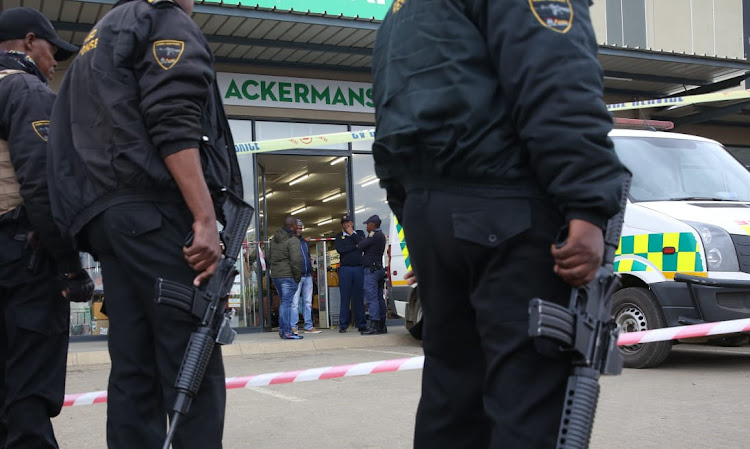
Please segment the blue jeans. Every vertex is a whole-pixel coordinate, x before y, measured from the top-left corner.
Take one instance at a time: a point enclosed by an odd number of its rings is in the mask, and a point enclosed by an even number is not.
[[[293,297],[297,289],[297,282],[295,282],[294,278],[277,278],[272,280],[281,298],[281,301],[279,313],[279,334],[283,336],[291,333],[290,314],[290,310]]]
[[[364,278],[361,267],[341,266],[338,270],[339,285],[341,301],[340,306],[339,327],[343,329],[349,328],[350,320],[350,302],[354,319],[350,321],[360,330],[366,328],[366,323],[363,298],[364,294],[363,286]]]
[[[298,299],[300,298],[300,294],[302,295],[303,305],[304,329],[309,330],[313,328],[312,315],[312,297],[313,287],[312,276],[303,276],[299,284],[298,285],[292,301],[290,313],[290,320],[291,328],[297,329],[299,318]]]
[[[386,318],[386,306],[383,292],[382,281],[385,277],[385,272],[383,268],[372,272],[369,267],[364,267],[364,290],[365,300],[368,306],[370,320],[381,320]]]

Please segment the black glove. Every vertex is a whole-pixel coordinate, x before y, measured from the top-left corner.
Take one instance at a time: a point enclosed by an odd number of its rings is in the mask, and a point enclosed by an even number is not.
[[[86,270],[81,269],[81,270],[77,272],[71,277],[66,277],[64,280],[64,285],[67,292],[66,297],[69,300],[73,302],[86,302],[92,299],[94,290],[94,283]]]

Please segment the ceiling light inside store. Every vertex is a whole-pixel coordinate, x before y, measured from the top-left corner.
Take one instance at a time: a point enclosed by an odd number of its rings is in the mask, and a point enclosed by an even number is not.
[[[342,196],[342,193],[338,193],[323,199],[322,202],[328,202],[333,200]]]
[[[374,184],[380,180],[376,177],[372,179],[361,184],[361,187],[366,187],[370,185]]]
[[[271,191],[269,192],[267,192],[264,197],[263,195],[259,200],[259,201],[263,201],[267,198],[271,197],[276,192]]]
[[[322,226],[330,223],[334,220],[330,219],[328,219],[317,223],[317,226]]]
[[[290,214],[295,215],[305,211],[308,208],[304,206],[291,212],[290,213]]]
[[[330,162],[330,166],[331,164],[332,166],[344,161],[348,158],[346,157],[339,157]]]
[[[290,182],[289,183],[290,186],[294,185],[300,182],[307,180],[310,176],[309,174],[305,174],[305,175],[299,177]]]

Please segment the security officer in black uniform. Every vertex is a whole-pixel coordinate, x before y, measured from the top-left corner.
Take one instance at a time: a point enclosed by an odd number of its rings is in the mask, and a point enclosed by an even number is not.
[[[603,101],[602,72],[596,58],[597,45],[590,20],[588,0],[395,0],[380,28],[374,50],[373,88],[377,128],[373,150],[376,172],[387,192],[389,205],[403,225],[420,289],[424,318],[423,341],[425,360],[421,398],[416,419],[415,448],[555,448],[570,362],[555,351],[538,351],[528,335],[528,303],[534,296],[567,305],[571,285],[580,286],[593,278],[603,256],[603,225],[618,211],[625,173],[607,136],[613,123]],[[560,248],[552,246],[563,224],[568,226],[567,242]]]
[[[164,443],[167,413],[175,401],[174,384],[190,334],[198,325],[184,310],[154,303],[156,277],[198,286],[213,274],[222,255],[216,221],[224,219],[218,211],[220,189],[225,186],[242,196],[240,172],[229,128],[218,91],[210,46],[191,17],[193,0],[121,1],[94,26],[63,81],[53,112],[50,144],[52,167],[51,195],[54,213],[61,227],[76,236],[101,263],[110,327],[108,342],[112,364],[108,390],[107,439],[109,449],[158,448]],[[176,431],[173,448],[221,448],[225,406],[225,375],[219,347],[213,350],[200,390]]]
[[[378,215],[371,215],[364,223],[367,227],[367,237],[356,245],[363,252],[362,263],[364,270],[364,294],[370,320],[368,328],[360,332],[363,335],[369,335],[387,333],[386,320],[386,306],[383,292],[384,288],[385,272],[382,261],[387,239],[380,228],[382,222]]]
[[[69,328],[69,300],[89,301],[93,292],[93,283],[82,267],[73,240],[62,236],[52,221],[46,176],[46,150],[50,115],[55,96],[46,83],[52,79],[57,61],[65,60],[77,51],[76,47],[60,39],[48,19],[41,12],[28,8],[11,8],[0,13],[0,324],[0,442],[0,448],[58,448],[50,418],[58,415],[63,403]]]

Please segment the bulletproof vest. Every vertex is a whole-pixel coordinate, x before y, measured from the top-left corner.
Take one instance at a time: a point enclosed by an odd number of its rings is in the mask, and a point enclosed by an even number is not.
[[[17,180],[13,166],[11,162],[9,146],[7,141],[0,139],[0,215],[4,214],[16,208],[22,204],[22,199],[20,195],[20,186]],[[16,70],[4,70],[0,72],[0,80],[9,75],[25,72]]]

